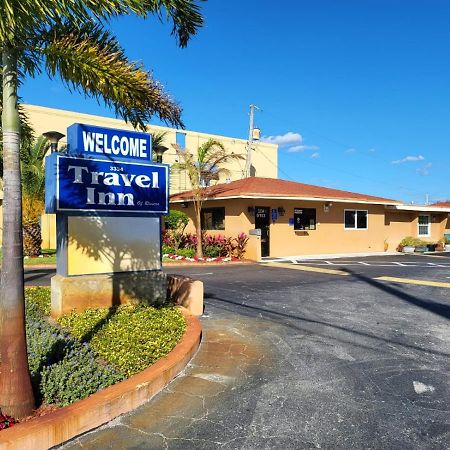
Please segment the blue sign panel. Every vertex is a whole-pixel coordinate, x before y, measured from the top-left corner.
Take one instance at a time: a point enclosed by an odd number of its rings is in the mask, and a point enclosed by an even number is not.
[[[103,159],[111,161],[138,162],[145,164],[152,164],[151,134],[146,133],[116,129],[106,128],[76,123],[68,127],[67,131],[68,145],[68,153],[70,156],[99,159]]]
[[[159,215],[168,214],[168,166],[161,164],[150,164],[128,163],[117,161],[107,161],[100,159],[90,159],[70,157],[55,153],[46,158],[46,213],[92,212],[121,213]]]
[[[274,222],[278,219],[278,213],[277,209],[273,208],[271,211],[272,219],[273,223]]]

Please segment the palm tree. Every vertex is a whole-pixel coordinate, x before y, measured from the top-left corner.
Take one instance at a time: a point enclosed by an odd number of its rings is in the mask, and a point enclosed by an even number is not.
[[[158,161],[157,160],[157,151],[156,151],[158,147],[162,146],[163,143],[168,133],[168,131],[161,131],[152,134],[152,139],[151,143],[152,147],[152,157],[154,162]]]
[[[221,166],[234,160],[243,159],[241,155],[233,153],[228,153],[221,142],[214,139],[209,139],[197,149],[196,159],[193,154],[180,148],[177,144],[173,145],[176,150],[179,159],[178,163],[174,164],[174,168],[180,170],[185,170],[191,183],[192,193],[192,198],[194,206],[194,224],[196,231],[197,238],[196,257],[203,257],[202,240],[201,215],[202,204],[206,193],[206,189],[213,180],[219,180],[220,175],[227,175],[231,172],[226,168]]]
[[[44,159],[51,145],[45,137],[41,136],[33,143],[26,141],[22,142],[20,154],[22,185],[22,217],[24,254],[27,256],[40,256],[42,239],[41,234],[40,218],[44,210],[45,174]]]
[[[184,47],[202,24],[203,20],[195,0],[73,0],[69,2],[58,0],[5,0],[0,5],[0,43],[2,55],[2,90],[3,172],[4,193],[3,208],[3,262],[1,275],[0,312],[0,356],[1,366],[0,389],[0,408],[3,413],[19,418],[29,414],[34,406],[34,401],[27,363],[24,317],[24,300],[20,155],[20,126],[18,104],[18,88],[25,78],[34,76],[43,70],[51,77],[59,75],[68,88],[103,101],[125,120],[142,129],[152,115],[157,115],[164,121],[176,126],[182,126],[180,107],[170,99],[161,86],[139,63],[130,62],[116,39],[106,27],[109,19],[119,16],[132,14],[142,17],[155,15],[160,19],[166,17],[173,22],[172,34],[176,35],[179,45]]]

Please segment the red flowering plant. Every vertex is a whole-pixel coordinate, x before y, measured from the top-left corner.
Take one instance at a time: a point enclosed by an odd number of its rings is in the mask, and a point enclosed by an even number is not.
[[[2,414],[0,410],[0,430],[1,430],[12,427],[13,426],[17,423],[15,419],[7,415]]]
[[[245,249],[248,241],[249,239],[247,235],[243,232],[239,234],[237,238],[235,238],[235,250],[236,256],[238,259],[242,259],[245,253]]]

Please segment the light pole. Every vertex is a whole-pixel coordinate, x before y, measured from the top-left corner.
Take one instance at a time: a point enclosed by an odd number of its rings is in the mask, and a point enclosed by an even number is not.
[[[247,144],[247,151],[245,173],[245,177],[249,177],[252,176],[252,158],[253,142],[260,139],[260,132],[259,128],[254,127],[254,113],[255,109],[261,110],[256,105],[252,104],[250,106],[250,110],[249,117],[250,115],[249,126],[249,138]]]
[[[168,147],[161,145],[159,145],[155,147],[156,157],[156,162],[158,163],[162,163],[163,154],[168,150]]]
[[[43,136],[48,139],[51,145],[51,153],[52,153],[56,152],[58,147],[58,143],[61,138],[65,137],[65,135],[57,131],[50,131],[43,133]]]

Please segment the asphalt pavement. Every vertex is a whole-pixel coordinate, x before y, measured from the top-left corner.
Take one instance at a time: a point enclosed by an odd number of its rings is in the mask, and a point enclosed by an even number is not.
[[[135,411],[66,444],[65,449],[135,448],[202,449],[307,449],[450,449],[450,267],[434,265],[436,258],[392,256],[333,261],[329,264],[317,261],[282,263],[281,267],[268,265],[236,265],[167,268],[167,272],[186,274],[205,282],[204,339],[199,351],[183,374],[147,404]],[[305,267],[336,270],[338,274],[303,270]],[[436,282],[438,286],[414,284],[416,280]]]

